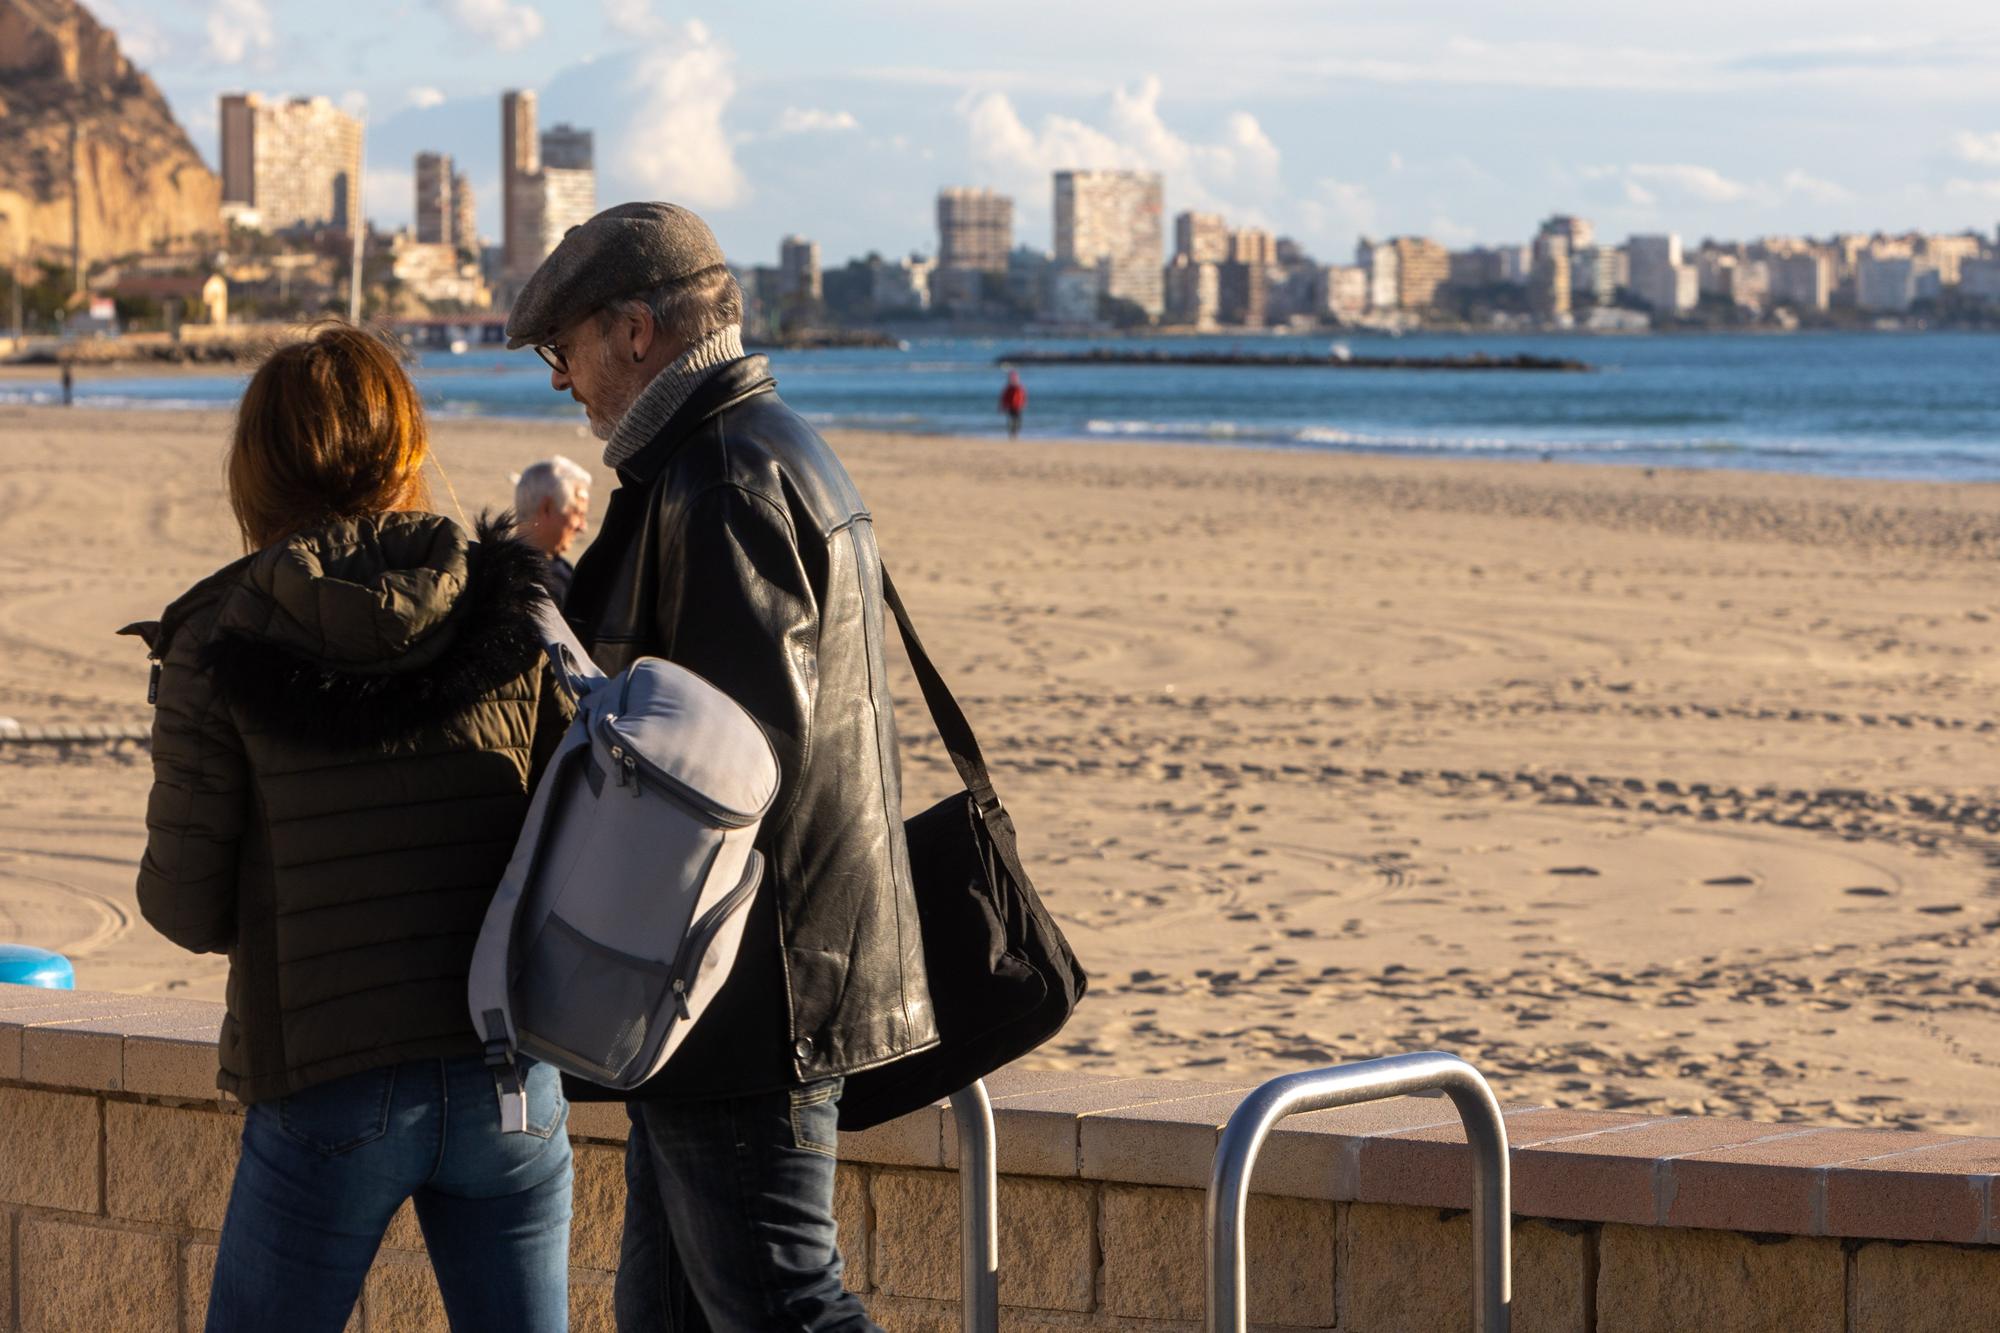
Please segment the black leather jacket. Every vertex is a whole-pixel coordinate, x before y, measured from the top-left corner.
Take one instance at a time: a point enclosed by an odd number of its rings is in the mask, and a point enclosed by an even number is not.
[[[768,867],[732,977],[666,1070],[632,1096],[666,1098],[741,1095],[850,1073],[896,1059],[937,1041],[902,823],[899,766],[885,660],[881,567],[869,513],[830,446],[778,397],[764,357],[746,357],[718,369],[646,447],[623,467],[596,539],[578,563],[565,612],[599,664],[613,674],[644,654],[681,663],[729,693],[762,723],[780,758],[781,786],[758,840]]]

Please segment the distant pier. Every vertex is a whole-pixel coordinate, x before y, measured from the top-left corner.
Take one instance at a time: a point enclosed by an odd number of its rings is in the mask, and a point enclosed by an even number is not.
[[[1004,366],[1056,365],[1099,365],[1253,367],[1301,367],[1356,370],[1589,372],[1595,367],[1573,359],[1520,354],[1494,357],[1480,352],[1462,356],[1359,356],[1330,352],[1323,354],[1258,354],[1234,352],[1175,351],[1096,348],[1078,351],[1016,351],[996,357],[996,364]]]

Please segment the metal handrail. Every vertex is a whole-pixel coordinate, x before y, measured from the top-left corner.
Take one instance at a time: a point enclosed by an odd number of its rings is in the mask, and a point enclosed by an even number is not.
[[[976,1081],[950,1097],[956,1124],[961,1176],[961,1258],[962,1280],[961,1327],[965,1333],[999,1333],[998,1292],[997,1143],[991,1102],[983,1081]]]
[[[1449,1095],[1462,1119],[1473,1158],[1474,1333],[1508,1333],[1511,1315],[1511,1260],[1509,1162],[1505,1128],[1498,1104],[1484,1078],[1466,1061],[1442,1052],[1421,1052],[1281,1076],[1252,1091],[1231,1117],[1219,1138],[1207,1201],[1208,1263],[1207,1329],[1212,1333],[1243,1333],[1247,1325],[1244,1220],[1253,1168],[1266,1136],[1279,1121],[1290,1115],[1438,1089]]]

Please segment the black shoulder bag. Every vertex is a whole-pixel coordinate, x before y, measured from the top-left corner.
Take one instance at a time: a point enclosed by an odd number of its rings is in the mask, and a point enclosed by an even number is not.
[[[1018,857],[1014,826],[1001,804],[970,726],[922,645],[886,569],[883,575],[884,600],[896,621],[929,711],[966,789],[905,822],[910,865],[933,1007],[941,1038],[938,1045],[847,1078],[840,1104],[840,1128],[853,1131],[888,1121],[942,1098],[1035,1049],[1062,1028],[1086,990],[1087,978],[1034,888]]]

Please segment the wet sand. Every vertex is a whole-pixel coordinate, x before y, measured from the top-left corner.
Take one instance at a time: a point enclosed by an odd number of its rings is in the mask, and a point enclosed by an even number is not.
[[[1992,780],[2000,488],[1103,444],[1015,444],[845,433],[834,438],[873,507],[885,556],[987,746],[1038,882],[1094,977],[1078,1019],[1035,1063],[1245,1081],[1299,1067],[1427,1046],[1458,1051],[1488,1070],[1503,1098],[1588,1106],[2000,1131],[2000,790]],[[223,416],[0,407],[0,715],[30,723],[147,721],[143,651],[111,635],[235,553],[219,485]],[[138,920],[131,891],[149,769],[143,747],[0,747],[0,934],[70,951],[82,985],[220,997],[222,960],[181,955]],[[452,421],[437,426],[439,448],[466,510],[505,503],[507,472],[552,451],[592,462],[597,446],[569,425]],[[899,666],[911,809],[948,789],[950,769]]]

